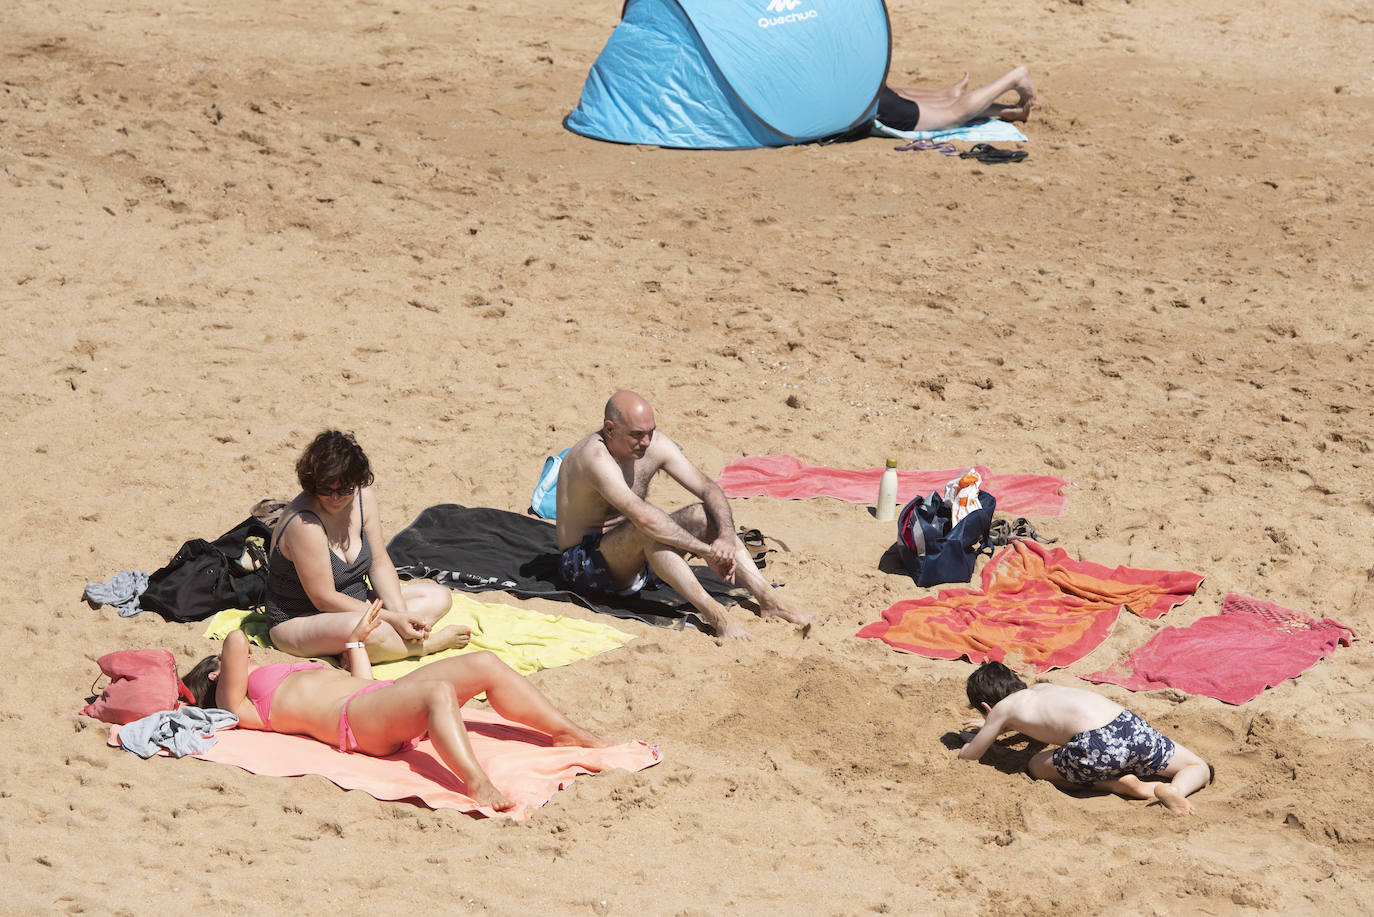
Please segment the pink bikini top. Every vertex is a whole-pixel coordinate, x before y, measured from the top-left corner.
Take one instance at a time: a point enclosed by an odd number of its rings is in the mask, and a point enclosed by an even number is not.
[[[271,730],[270,715],[273,696],[280,685],[287,677],[299,671],[310,669],[325,669],[330,667],[319,663],[304,662],[292,664],[282,663],[262,665],[250,672],[247,680],[246,695],[256,710],[266,729]]]

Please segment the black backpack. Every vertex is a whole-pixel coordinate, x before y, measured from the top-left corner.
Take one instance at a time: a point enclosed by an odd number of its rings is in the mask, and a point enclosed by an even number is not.
[[[951,506],[935,492],[926,497],[916,497],[903,508],[897,519],[898,531],[897,547],[903,566],[919,586],[926,587],[948,583],[969,582],[979,554],[992,554],[989,532],[996,504],[995,497],[984,491],[979,491],[980,509],[970,512],[956,525],[951,524]]]
[[[167,620],[190,621],[202,620],[229,608],[248,609],[263,605],[268,592],[268,574],[266,553],[260,545],[247,541],[252,536],[261,537],[264,545],[270,544],[271,528],[251,515],[237,526],[213,541],[195,539],[185,542],[168,564],[150,575],[147,589],[140,598],[140,607],[160,613]],[[239,563],[246,550],[256,565],[247,569]]]

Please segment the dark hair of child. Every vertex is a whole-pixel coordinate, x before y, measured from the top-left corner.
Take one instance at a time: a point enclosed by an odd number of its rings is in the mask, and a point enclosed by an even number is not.
[[[991,708],[1011,694],[1027,688],[1027,684],[1002,662],[985,662],[967,678],[966,691],[970,706],[980,713],[984,712],[983,703]]]
[[[303,491],[316,495],[321,487],[368,487],[374,482],[374,476],[368,459],[352,434],[328,429],[320,434],[306,447],[296,465],[297,476]]]

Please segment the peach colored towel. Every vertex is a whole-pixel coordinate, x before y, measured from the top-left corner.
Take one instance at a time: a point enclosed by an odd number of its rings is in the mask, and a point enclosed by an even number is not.
[[[1113,570],[1092,562],[1072,560],[1062,548],[1048,549],[1035,542],[1017,541],[995,557],[983,570],[983,591],[946,590],[933,597],[897,602],[883,613],[883,620],[863,627],[856,636],[880,639],[897,648],[933,658],[1007,661],[1010,666],[1040,671],[1065,666],[1087,655],[1106,639],[1123,605],[1141,617],[1156,619],[1193,594],[1204,577],[1192,572],[1136,569],[1122,566]]]
[[[855,503],[872,503],[875,499],[883,468],[852,470],[806,465],[789,454],[740,458],[725,466],[716,482],[727,497],[766,496],[787,499],[803,499],[827,496]],[[1061,491],[1071,482],[1053,476],[1031,475],[994,475],[985,466],[973,466],[983,478],[983,488],[997,499],[999,513],[1062,516],[1066,500]],[[940,471],[898,471],[898,507],[918,495],[924,496],[933,492],[942,493],[946,483],[961,476],[968,467]]]
[[[253,773],[281,777],[319,775],[346,789],[359,789],[380,800],[417,799],[432,808],[525,820],[555,792],[570,785],[578,775],[618,768],[638,772],[663,760],[659,748],[637,741],[601,749],[551,746],[543,735],[513,723],[488,710],[462,710],[475,754],[495,785],[518,805],[509,812],[496,812],[463,794],[464,784],[443,765],[427,738],[414,749],[382,758],[342,753],[330,746],[306,737],[242,729],[218,731],[215,746],[193,758],[233,765]],[[118,745],[118,726],[110,728],[109,744]]]

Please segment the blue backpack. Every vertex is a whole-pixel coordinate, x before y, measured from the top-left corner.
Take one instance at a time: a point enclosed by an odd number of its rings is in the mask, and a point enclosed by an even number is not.
[[[989,532],[996,504],[995,497],[984,491],[979,491],[980,508],[968,514],[956,525],[951,524],[951,507],[940,495],[933,493],[926,497],[917,496],[904,507],[897,517],[898,536],[897,547],[903,566],[918,586],[927,587],[942,584],[970,581],[978,556],[985,553],[991,555],[993,548],[989,541]]]
[[[531,498],[531,512],[541,518],[551,520],[556,519],[556,506],[557,482],[562,460],[571,447],[558,454],[547,458],[541,472],[539,480]]]

